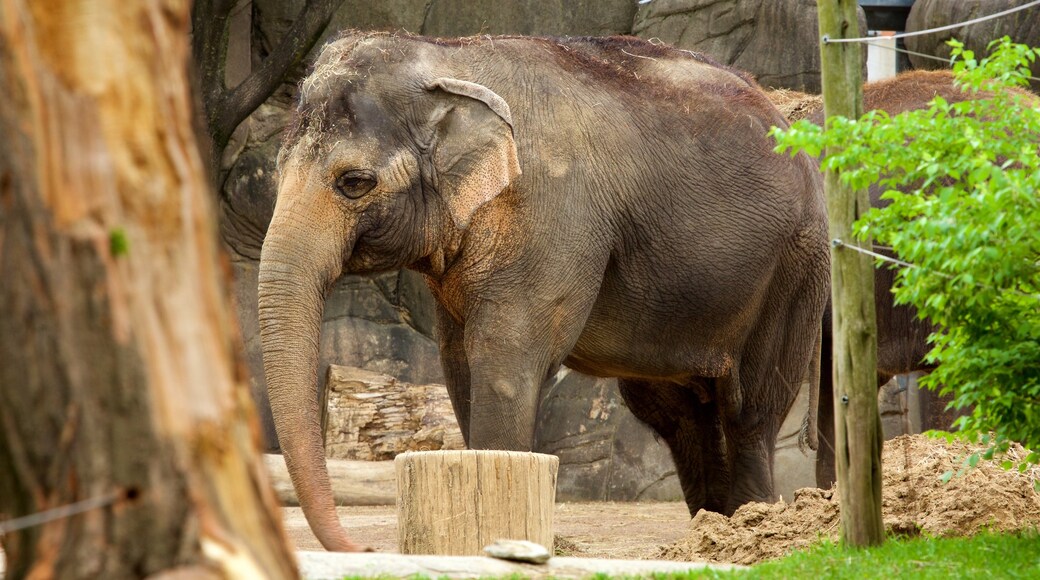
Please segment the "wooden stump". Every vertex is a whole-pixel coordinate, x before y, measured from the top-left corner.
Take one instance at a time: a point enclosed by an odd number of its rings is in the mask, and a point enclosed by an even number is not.
[[[399,551],[404,554],[481,555],[484,547],[499,539],[526,540],[541,544],[551,551],[553,546],[553,515],[558,458],[552,455],[505,451],[435,451],[405,453],[396,457]]]

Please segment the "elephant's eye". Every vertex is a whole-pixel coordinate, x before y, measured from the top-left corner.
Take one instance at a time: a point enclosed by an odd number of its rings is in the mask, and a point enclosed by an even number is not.
[[[336,179],[335,186],[338,192],[345,197],[352,199],[358,199],[375,187],[376,181],[374,175],[370,172],[362,170],[351,170],[343,173]]]

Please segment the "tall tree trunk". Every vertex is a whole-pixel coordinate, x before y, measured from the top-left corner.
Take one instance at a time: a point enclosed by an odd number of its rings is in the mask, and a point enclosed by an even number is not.
[[[258,451],[258,433],[227,299],[228,268],[218,254],[213,201],[193,132],[192,99],[188,84],[190,3],[185,0],[0,0],[0,136],[0,468],[0,521],[97,498],[99,507],[3,535],[9,578],[124,578],[179,571],[202,577],[296,577],[294,563]]]

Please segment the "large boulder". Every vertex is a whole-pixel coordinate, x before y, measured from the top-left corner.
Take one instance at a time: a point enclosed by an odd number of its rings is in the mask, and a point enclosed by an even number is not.
[[[479,34],[515,34],[545,36],[604,36],[630,33],[637,4],[632,0],[541,0],[537,2],[525,2],[494,0],[432,0],[421,33],[431,36],[465,36]]]
[[[819,93],[821,89],[817,8],[815,0],[655,0],[640,5],[633,28],[633,34],[646,39],[657,39],[681,48],[693,50],[707,54],[724,64],[750,72],[765,87]],[[859,30],[866,32],[866,19],[860,8]]]
[[[945,43],[952,38],[960,40],[979,57],[987,55],[989,42],[1007,35],[1015,42],[1040,47],[1040,16],[1036,7],[983,22],[939,32],[905,38],[908,50],[944,59],[937,60],[923,56],[911,54],[909,59],[915,68],[926,69],[947,68],[951,48]],[[1025,4],[1031,0],[916,0],[907,21],[907,32],[925,30],[955,24]],[[1040,78],[1040,61],[1032,64],[1032,76]],[[1040,81],[1033,81],[1032,86],[1033,91],[1040,91]]]
[[[681,500],[683,496],[672,460],[666,446],[647,425],[635,418],[625,405],[615,379],[598,379],[564,368],[543,386],[536,436],[535,451],[556,455],[560,458],[557,498],[562,501],[602,500],[607,501],[660,501]]]

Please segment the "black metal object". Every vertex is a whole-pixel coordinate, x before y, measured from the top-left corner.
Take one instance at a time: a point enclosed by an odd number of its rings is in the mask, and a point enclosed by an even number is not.
[[[890,31],[901,32],[905,31],[907,19],[915,0],[858,0],[859,5],[864,11],[869,31]],[[908,55],[900,51],[896,57],[896,71],[900,72],[911,68]],[[896,39],[896,49],[905,50],[905,45],[903,39]]]
[[[905,30],[905,24],[914,0],[858,0],[858,4],[864,10],[869,30],[879,31],[895,31],[900,32]]]

